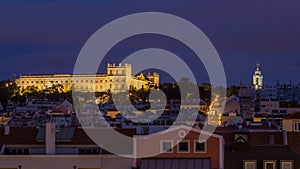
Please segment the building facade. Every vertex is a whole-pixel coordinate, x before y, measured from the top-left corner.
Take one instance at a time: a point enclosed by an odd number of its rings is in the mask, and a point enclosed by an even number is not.
[[[40,75],[31,75],[21,76],[14,81],[21,89],[25,89],[32,86],[37,88],[39,90],[43,90],[56,85],[62,87],[62,91],[68,91],[73,90],[85,92],[105,92],[110,91],[114,93],[119,92],[123,92],[127,90],[131,87],[138,89],[143,88],[147,88],[151,86],[159,86],[159,74],[156,73],[144,75],[142,79],[140,76],[136,77],[132,75],[132,66],[129,64],[120,65],[112,64],[108,64],[107,69],[105,74],[79,74],[75,75],[67,74],[62,74]]]

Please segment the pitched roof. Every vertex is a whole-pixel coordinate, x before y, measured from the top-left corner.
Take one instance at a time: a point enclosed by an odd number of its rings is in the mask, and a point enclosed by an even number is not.
[[[4,129],[0,129],[0,146],[1,148],[3,144],[14,145],[44,145],[45,143],[44,141],[40,140],[37,139],[39,129],[33,128],[10,128],[10,130],[9,135],[5,135],[5,131]],[[83,128],[76,128],[73,134],[73,136],[71,140],[65,141],[64,142],[57,140],[56,143],[58,145],[96,145],[94,142],[86,133]],[[114,129],[118,132],[124,135],[131,137],[136,134],[136,130],[134,129]],[[69,140],[72,137],[68,137]],[[103,129],[101,130],[105,130],[107,129]]]
[[[244,144],[243,148],[240,146],[235,145],[240,148],[235,148],[235,146],[231,146],[227,146],[225,150],[225,169],[238,169],[243,168],[243,160],[257,160],[257,168],[263,168],[263,160],[293,160],[294,162],[294,168],[298,168],[300,165],[300,156],[289,147],[287,146],[248,146]],[[244,143],[240,144],[241,145]]]
[[[295,112],[291,114],[287,117],[285,118],[288,119],[300,119],[300,112]]]

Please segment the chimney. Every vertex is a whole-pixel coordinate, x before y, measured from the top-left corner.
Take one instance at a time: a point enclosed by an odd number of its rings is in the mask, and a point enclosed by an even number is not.
[[[10,131],[10,127],[9,126],[5,126],[5,135],[9,135]]]
[[[55,132],[56,134],[55,123],[53,121],[49,121],[51,122],[46,123],[46,134],[45,132],[46,138],[46,154],[49,155],[54,155],[55,153]]]

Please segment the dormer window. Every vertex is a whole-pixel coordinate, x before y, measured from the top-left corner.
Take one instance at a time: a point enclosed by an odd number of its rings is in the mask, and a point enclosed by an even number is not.
[[[161,151],[159,152],[164,153],[172,153],[173,151],[173,141],[171,140],[162,140],[161,143],[161,150],[160,148]]]
[[[177,146],[178,148],[177,147],[178,153],[189,153],[189,145],[190,145],[188,140],[181,140],[183,141],[179,141]]]
[[[202,153],[206,152],[206,142],[204,141],[199,140],[195,140],[194,143],[194,151],[197,153]]]

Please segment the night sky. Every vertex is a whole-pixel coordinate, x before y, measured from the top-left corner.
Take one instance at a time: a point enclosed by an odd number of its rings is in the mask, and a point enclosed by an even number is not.
[[[239,0],[214,1],[208,0],[168,0],[152,0],[148,1],[134,0],[100,0],[96,1],[62,0],[58,1],[42,0],[26,0],[22,1],[0,1],[0,79],[12,78],[14,73],[19,74],[72,73],[75,62],[79,52],[86,41],[93,33],[107,23],[122,16],[139,12],[163,12],[173,14],[188,20],[200,28],[209,38],[218,52],[224,65],[228,84],[250,83],[257,61],[262,65],[265,83],[273,84],[278,80],[282,82],[292,81],[296,83],[300,82],[300,1],[262,0],[243,1]],[[121,42],[112,49],[106,57],[108,62],[118,62],[127,55],[135,51],[150,47],[159,47],[174,52],[189,64],[200,82],[208,82],[207,74],[200,61],[194,61],[193,53],[183,44],[171,38],[153,35],[143,35],[130,38]],[[100,72],[104,70],[100,65]]]

